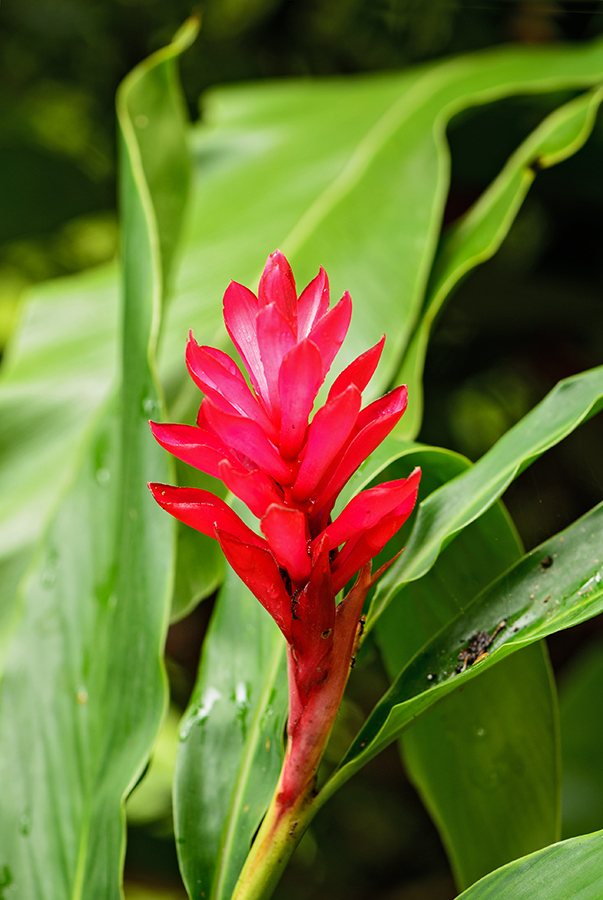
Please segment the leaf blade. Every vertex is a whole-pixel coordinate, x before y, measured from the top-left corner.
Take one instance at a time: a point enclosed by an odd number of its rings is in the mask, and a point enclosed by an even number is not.
[[[396,383],[409,385],[409,407],[397,430],[401,437],[412,438],[418,433],[422,416],[422,375],[430,332],[435,319],[454,287],[471,269],[493,256],[502,244],[536,176],[537,171],[557,164],[578,150],[588,138],[593,128],[597,111],[603,97],[602,89],[598,88],[583,95],[558,108],[543,121],[514,152],[499,174],[474,204],[442,237],[430,276],[420,321],[406,349]]]
[[[556,695],[545,648],[538,644],[508,659],[439,703],[401,735],[400,748],[406,768],[440,832],[458,885],[463,888],[502,864],[559,839],[560,803],[559,740]],[[377,622],[375,634],[389,676],[393,682],[409,660],[479,592],[522,556],[521,543],[501,503],[497,503],[458,536],[454,544],[444,550],[431,570],[421,580],[410,582]],[[410,463],[422,465],[426,491],[431,491],[470,467],[466,460],[434,447],[430,453],[417,454]]]
[[[597,900],[603,889],[603,860],[601,850],[602,832],[596,832],[556,844],[516,861],[489,875],[460,895],[458,900],[538,900],[571,900],[578,897],[582,900]]]
[[[603,563],[600,556],[601,536],[603,532],[603,503],[565,530],[529,553],[485,590],[450,623],[413,657],[392,687],[376,706],[336,772],[318,797],[320,805],[360,767],[394,739],[417,718],[441,699],[521,648],[596,615],[603,609]],[[486,657],[460,674],[454,674],[459,646],[466,644],[469,635],[483,630],[491,633],[503,619],[507,623]],[[436,672],[438,682],[427,689],[429,672]],[[552,570],[540,564],[550,556],[555,561]],[[548,589],[553,587],[556,597]]]
[[[165,677],[161,660],[172,574],[171,527],[149,500],[145,475],[165,476],[167,462],[149,437],[146,409],[160,404],[153,369],[155,337],[161,313],[161,261],[153,203],[136,143],[130,142],[126,120],[122,183],[126,230],[122,392],[97,408],[77,450],[76,460],[30,570],[21,587],[20,604],[8,646],[6,670],[0,693],[0,764],[7,787],[0,819],[2,844],[16,889],[33,898],[119,898],[124,836],[123,800],[144,767],[165,706]],[[187,42],[180,41],[141,65],[138,76],[158,66],[172,66]],[[19,725],[22,754],[14,740],[15,720]],[[168,108],[175,98],[169,93],[162,100]],[[27,821],[20,835],[16,823]],[[122,125],[128,112],[120,109]]]
[[[603,404],[603,366],[561,381],[527,416],[511,429],[467,472],[432,494],[419,509],[416,525],[404,554],[380,582],[369,613],[368,626],[373,624],[405,582],[418,579],[430,569],[442,548],[465,527],[485,512],[504,491],[515,477],[533,461],[569,434],[580,424],[595,414]]]

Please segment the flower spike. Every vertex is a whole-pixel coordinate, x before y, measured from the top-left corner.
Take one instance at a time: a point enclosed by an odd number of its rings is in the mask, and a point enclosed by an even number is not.
[[[157,442],[179,459],[223,481],[259,521],[259,534],[242,521],[226,502],[204,490],[155,484],[148,485],[158,503],[180,521],[218,540],[229,563],[276,622],[287,643],[289,686],[288,749],[275,797],[261,827],[241,879],[253,881],[255,866],[279,835],[293,834],[301,809],[312,802],[316,772],[347,681],[351,661],[361,635],[359,621],[367,592],[391,560],[371,576],[371,562],[410,516],[416,502],[421,474],[417,468],[408,477],[372,487],[353,497],[333,522],[330,515],[339,493],[355,471],[393,429],[406,409],[407,387],[401,386],[362,409],[362,394],[379,364],[385,337],[348,365],[332,384],[325,404],[312,413],[318,393],[350,326],[352,304],[348,292],[330,309],[329,281],[323,268],[299,296],[287,258],[278,249],[268,257],[257,294],[233,281],[224,294],[225,326],[248,372],[251,388],[235,362],[220,349],[198,345],[191,334],[186,350],[186,363],[192,379],[204,394],[195,426],[150,423]],[[357,578],[338,605],[337,593]]]

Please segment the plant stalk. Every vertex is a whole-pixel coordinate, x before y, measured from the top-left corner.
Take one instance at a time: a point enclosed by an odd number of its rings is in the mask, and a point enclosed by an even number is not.
[[[356,652],[363,628],[359,621],[364,600],[372,582],[369,564],[360,574],[355,586],[337,608],[334,649],[327,671],[320,681],[314,681],[301,701],[297,673],[299,669],[294,650],[288,646],[288,669],[290,700],[287,749],[278,784],[265,817],[254,841],[232,896],[232,900],[269,900],[286,865],[317,810],[316,776],[349,676],[351,660]]]

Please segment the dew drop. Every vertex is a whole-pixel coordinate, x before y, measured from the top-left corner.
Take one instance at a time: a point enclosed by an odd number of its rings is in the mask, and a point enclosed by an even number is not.
[[[142,402],[142,408],[143,412],[146,416],[150,416],[159,410],[159,404],[155,399],[150,397],[145,397]]]
[[[143,114],[140,114],[135,117],[134,122],[136,126],[140,129],[144,129],[149,125],[149,120],[147,116]]]
[[[199,708],[188,718],[180,732],[179,737],[181,741],[186,741],[195,725],[199,724],[203,724],[208,717],[216,701],[222,697],[221,692],[213,687],[209,687],[204,694]]]
[[[76,695],[76,702],[80,705],[86,705],[88,701],[88,692],[84,689],[80,689]]]
[[[244,706],[248,705],[247,687],[244,682],[238,682],[236,686],[235,693],[236,701],[239,706]]]

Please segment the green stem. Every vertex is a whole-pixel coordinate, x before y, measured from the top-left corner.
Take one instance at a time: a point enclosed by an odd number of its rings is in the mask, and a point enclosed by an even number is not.
[[[284,806],[279,799],[281,792],[281,782],[279,781],[275,794],[251,849],[232,896],[232,900],[269,900],[290,858],[314,815],[313,798],[311,789],[304,795],[296,799],[292,805]]]

